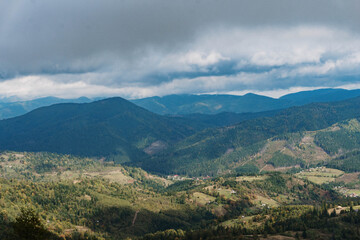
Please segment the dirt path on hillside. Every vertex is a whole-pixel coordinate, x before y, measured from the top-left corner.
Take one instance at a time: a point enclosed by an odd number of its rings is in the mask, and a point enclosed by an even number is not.
[[[137,216],[139,212],[139,211],[140,210],[136,211],[132,222],[132,226],[134,226],[135,222],[136,222]]]

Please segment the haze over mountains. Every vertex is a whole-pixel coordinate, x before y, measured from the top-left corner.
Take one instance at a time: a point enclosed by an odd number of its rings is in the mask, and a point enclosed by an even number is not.
[[[70,239],[85,239],[88,235],[96,239],[122,239],[129,237],[145,239],[173,239],[199,239],[200,234],[204,236],[215,235],[219,239],[227,239],[230,232],[236,240],[239,235],[238,226],[242,226],[242,234],[250,235],[283,233],[285,229],[298,232],[292,234],[295,240],[300,231],[315,230],[317,235],[328,234],[325,239],[332,239],[328,232],[330,219],[335,223],[347,224],[347,217],[354,217],[354,211],[342,213],[341,218],[335,213],[328,214],[330,205],[323,206],[320,215],[317,209],[320,202],[325,200],[334,204],[345,206],[360,208],[358,198],[347,199],[349,195],[356,198],[360,184],[360,98],[358,90],[325,89],[292,94],[276,99],[250,94],[243,96],[209,95],[172,95],[161,98],[143,99],[149,109],[160,104],[153,99],[170,100],[161,115],[154,113],[127,100],[119,97],[109,98],[91,102],[83,98],[73,100],[81,103],[60,103],[35,109],[21,116],[0,120],[0,167],[1,181],[0,195],[2,207],[10,211],[0,213],[0,238],[11,239],[17,228],[9,216],[14,218],[18,212],[13,211],[14,206],[31,206],[47,217],[45,230],[50,237],[32,239],[59,239],[65,235]],[[30,107],[64,99],[45,98],[28,103],[13,103]],[[357,234],[355,224],[343,227],[353,231],[341,239],[350,239]],[[246,111],[250,112],[221,112],[220,109]],[[311,213],[312,222],[302,220]],[[324,224],[319,227],[317,218],[324,219]],[[295,224],[290,226],[280,219],[286,219]],[[268,215],[277,220],[267,220]],[[226,225],[226,233],[220,230]]]
[[[261,150],[264,141],[270,138],[290,133],[319,130],[341,121],[360,117],[360,97],[340,101],[324,103],[313,103],[302,106],[292,107],[282,110],[253,113],[222,113],[215,115],[194,114],[183,117],[175,117],[158,115],[142,108],[122,98],[111,98],[89,103],[78,104],[74,103],[58,104],[47,107],[43,107],[21,116],[0,121],[0,150],[31,151],[42,151],[73,154],[83,156],[92,156],[105,157],[114,161],[139,166],[147,170],[165,174],[172,173],[178,173],[195,176],[205,174],[215,175],[222,171],[226,171],[239,165],[251,155],[255,154]],[[319,90],[319,91],[300,93],[284,97],[298,104],[312,99],[320,101],[326,98],[332,100],[346,98],[359,91],[353,91],[335,90]],[[255,95],[247,95],[237,99],[251,97]],[[248,100],[247,105],[251,106],[253,102]],[[224,98],[236,99],[232,95]],[[207,98],[210,96],[199,96]]]
[[[247,99],[249,106],[260,99],[266,99],[268,106],[273,107],[273,101],[304,105],[266,111],[245,113],[223,112],[211,115],[199,113],[163,115],[151,112],[127,100],[117,97],[86,103],[61,103],[38,108],[18,117],[0,120],[0,167],[1,181],[0,195],[2,207],[7,210],[0,213],[0,238],[9,239],[17,231],[16,224],[20,215],[14,210],[15,206],[31,207],[42,213],[48,237],[34,239],[79,239],[122,239],[129,237],[136,239],[197,239],[201,236],[216,236],[215,239],[238,239],[239,234],[253,237],[260,233],[266,236],[287,231],[296,239],[299,233],[311,230],[311,234],[332,240],[328,230],[333,223],[342,226],[339,231],[348,233],[342,239],[350,239],[357,235],[356,226],[351,219],[360,219],[352,208],[360,209],[358,198],[349,198],[344,196],[358,196],[360,164],[360,96],[347,99],[357,91],[321,90],[290,95],[278,100],[254,95],[247,95],[238,99]],[[325,204],[319,211],[319,204],[324,201],[337,205],[346,206],[338,213]],[[227,98],[237,100],[234,96],[212,96],[220,101],[231,103]],[[189,101],[190,106],[199,102]],[[177,100],[187,96],[176,96]]]
[[[26,101],[16,101],[0,100],[0,119],[4,119],[22,115],[37,108],[54,104],[61,103],[84,103],[94,101],[88,98],[84,97],[83,97],[75,99],[64,99],[53,97],[43,97],[45,98],[40,98],[32,100]]]
[[[299,107],[293,107],[283,110],[271,117],[262,117],[242,122],[228,127],[207,129],[189,137],[181,141],[166,152],[153,156],[151,161],[146,162],[141,165],[144,169],[162,172],[174,172],[180,174],[186,174],[197,175],[203,173],[215,175],[220,171],[224,171],[241,166],[247,161],[249,156],[254,155],[261,151],[264,146],[264,141],[273,137],[291,133],[318,130],[326,128],[340,121],[360,117],[360,97],[338,102],[326,103],[314,103]]]
[[[243,96],[225,95],[170,95],[162,97],[153,97],[135,100],[132,100],[132,102],[153,112],[160,114],[189,114],[193,113],[212,114],[223,112],[232,112],[236,113],[270,111],[271,110],[287,108],[293,106],[300,106],[308,103],[317,102],[327,102],[338,101],[360,96],[360,90],[330,89],[318,89],[320,90],[304,91],[286,95],[283,96],[278,99],[254,94],[247,94]]]
[[[43,107],[21,116],[0,121],[0,144],[2,149],[25,151],[44,151],[75,154],[88,156],[101,155],[119,154],[125,157],[134,157],[141,152],[136,149],[152,141],[159,140],[170,143],[190,135],[196,132],[191,123],[184,124],[182,120],[158,115],[150,112],[122,98],[111,98],[84,104],[66,103],[53,105],[48,107]]]
[[[272,0],[163,0],[91,1],[87,0],[17,1],[0,1],[0,240],[252,240],[257,239],[290,240],[310,239],[323,240],[360,239],[360,0],[304,0],[300,1]]]
[[[224,112],[238,113],[261,112],[282,109],[293,106],[300,106],[308,103],[317,102],[327,102],[338,101],[348,99],[353,97],[360,96],[360,90],[330,89],[318,89],[320,90],[304,91],[285,95],[277,99],[250,93],[243,96],[229,95],[169,95],[162,97],[154,97],[139,99],[129,100],[137,105],[157,114],[168,115],[208,114],[216,114]],[[4,119],[19,116],[37,108],[58,103],[85,103],[101,99],[100,97],[91,99],[84,97],[73,99],[65,99],[53,97],[46,97],[27,101],[9,100],[6,99],[0,100],[0,119]],[[228,121],[230,124],[234,121]]]

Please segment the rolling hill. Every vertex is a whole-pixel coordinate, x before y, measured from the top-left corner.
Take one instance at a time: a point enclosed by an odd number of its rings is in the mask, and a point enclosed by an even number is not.
[[[323,129],[343,120],[360,117],[360,97],[340,102],[326,103],[315,103],[299,107],[294,107],[281,111],[276,116],[260,118],[245,121],[233,126],[214,129],[208,129],[193,135],[181,141],[172,147],[144,162],[138,164],[145,169],[165,173],[172,173],[196,175],[207,174],[215,175],[226,171],[237,162],[242,162],[249,156],[254,155],[261,151],[265,145],[267,139],[277,136],[292,133],[307,131],[313,131]]]
[[[122,98],[112,98],[84,104],[57,104],[52,106],[40,108],[22,116],[0,121],[0,150],[30,151],[42,151],[72,154],[86,156],[102,156],[119,163],[126,163],[141,167],[149,171],[166,174],[173,173],[196,176],[203,175],[215,175],[230,172],[235,168],[241,171],[259,170],[264,167],[265,162],[253,161],[251,156],[256,156],[267,146],[269,139],[276,138],[280,139],[292,134],[325,129],[336,123],[346,120],[360,117],[360,97],[339,102],[321,103],[314,103],[298,107],[292,107],[284,110],[259,113],[236,114],[230,113],[222,113],[214,116],[197,114],[180,117],[161,116],[150,112]],[[313,137],[313,143],[322,149],[327,155],[336,154],[340,151],[350,154],[350,150],[357,150],[358,133],[341,132],[320,133]],[[266,161],[276,167],[289,166],[308,163],[306,159],[297,157],[298,153],[284,155],[280,148],[270,153]],[[206,127],[227,125],[237,121],[241,123],[218,128],[206,128]],[[335,139],[345,139],[347,135],[352,138],[340,143]],[[358,153],[354,152],[349,158],[353,158]],[[345,146],[350,149],[344,151]],[[335,142],[340,145],[336,148]]]
[[[115,154],[123,157],[125,161],[134,158],[140,158],[145,154],[142,150],[154,142],[159,141],[165,146],[170,143],[177,141],[196,132],[196,125],[186,120],[161,116],[150,112],[122,98],[111,98],[90,103],[78,104],[71,103],[54,105],[37,109],[20,117],[13,118],[0,121],[0,144],[2,150],[39,151],[43,151],[92,156],[98,156]]]
[[[59,103],[85,103],[93,101],[89,98],[83,97],[75,99],[64,99],[53,97],[43,97],[45,98],[40,98],[32,100],[26,101],[16,101],[14,102],[0,101],[0,119],[5,119],[22,115],[37,108],[45,106],[48,106]]]
[[[312,91],[304,91],[286,95],[278,99],[268,97],[254,94],[247,94],[243,96],[227,95],[170,95],[162,97],[153,97],[131,100],[134,103],[152,112],[165,115],[214,114],[225,112],[230,113],[251,113],[276,110],[287,108],[293,106],[299,106],[314,102],[326,102],[339,101],[355,97],[360,96],[360,90],[328,89],[320,89]],[[37,108],[59,103],[87,103],[96,100],[104,99],[100,98],[91,99],[84,97],[76,99],[64,99],[53,97],[45,97],[22,102],[18,99],[0,99],[0,119],[6,119],[22,115]]]
[[[278,99],[268,97],[254,94],[247,94],[243,96],[227,95],[170,95],[162,97],[152,97],[141,99],[132,100],[132,102],[146,109],[159,114],[191,114],[195,113],[210,114],[214,114],[224,112],[244,113],[251,112],[260,112],[287,108],[293,106],[299,106],[316,102],[329,102],[345,100],[355,97],[360,96],[360,90],[330,89],[318,89],[320,90],[304,91],[286,95]]]
[[[287,101],[279,100],[264,96],[253,94],[247,94],[243,96],[225,95],[170,95],[162,97],[153,97],[135,100],[132,100],[132,102],[153,112],[160,114],[190,114],[194,113],[213,114],[224,112],[233,112],[237,113],[252,112],[258,112],[284,108],[284,106],[287,106]]]
[[[288,174],[273,173],[256,176],[228,176],[223,178],[170,180],[148,173],[140,169],[100,161],[90,158],[83,158],[67,155],[49,153],[3,152],[0,156],[0,180],[1,186],[0,191],[2,211],[0,213],[0,239],[7,239],[75,239],[148,239],[144,235],[168,230],[177,233],[174,229],[182,229],[178,232],[191,232],[218,226],[235,226],[246,220],[248,230],[259,224],[264,225],[267,218],[259,218],[259,214],[264,215],[274,211],[283,210],[282,213],[290,212],[292,221],[298,211],[310,209],[321,200],[336,201],[340,199],[340,195],[334,191],[325,189],[315,184]],[[39,213],[38,217],[46,230],[53,234],[54,238],[16,238],[14,225],[23,208]],[[155,236],[149,239],[189,239],[176,237],[172,238]],[[191,239],[199,239],[195,234]],[[276,218],[276,212],[271,214]]]

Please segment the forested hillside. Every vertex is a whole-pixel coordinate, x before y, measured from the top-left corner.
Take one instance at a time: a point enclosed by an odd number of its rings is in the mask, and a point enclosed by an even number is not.
[[[248,94],[243,96],[227,95],[169,95],[162,97],[151,97],[149,98],[130,100],[134,103],[152,112],[160,114],[176,115],[201,114],[216,114],[224,112],[235,113],[241,113],[258,112],[282,109],[293,106],[299,106],[310,103],[317,102],[328,102],[339,101],[355,97],[360,96],[360,90],[330,89],[320,89],[318,90],[297,92],[292,94],[285,95],[277,99],[254,94]],[[64,99],[53,97],[46,97],[24,101],[4,101],[0,99],[0,119],[7,119],[25,114],[37,108],[59,103],[87,103],[96,100],[103,99],[101,98],[90,99],[85,97],[75,99]]]
[[[309,214],[323,219],[331,217],[324,214],[324,210],[342,201],[339,193],[292,175],[275,173],[249,176],[230,175],[216,178],[200,179],[187,178],[171,180],[152,175],[138,168],[125,167],[99,159],[81,158],[72,156],[48,153],[4,152],[1,154],[0,171],[1,176],[0,201],[2,209],[0,213],[0,238],[5,239],[22,239],[30,234],[39,234],[37,239],[118,239],[131,238],[158,239],[160,235],[173,233],[173,238],[191,239],[206,233],[219,237],[225,234],[222,229],[226,229],[226,234],[242,234],[246,235],[283,233],[289,230],[296,231],[300,234],[305,231],[312,235],[331,234],[324,224],[320,229],[314,226],[312,221],[305,220]],[[18,228],[30,223],[23,219],[32,214],[39,220],[38,228],[42,229],[40,233],[30,229],[26,234]],[[352,215],[344,213],[341,219],[334,219],[330,221],[349,221],[346,217]],[[346,236],[355,236],[357,232],[348,232]],[[350,202],[340,203],[347,207]],[[337,234],[341,234],[342,229],[338,229]],[[295,221],[291,226],[288,221]],[[52,164],[45,169],[46,164]],[[358,202],[352,202],[355,207]],[[273,218],[265,217],[269,215]]]
[[[194,176],[203,175],[215,175],[227,172],[235,167],[242,167],[239,171],[247,167],[255,169],[264,167],[250,161],[248,165],[243,166],[250,156],[255,155],[265,147],[268,139],[285,135],[291,133],[324,129],[338,122],[360,116],[360,97],[340,102],[326,103],[315,103],[300,107],[294,107],[280,111],[236,115],[241,122],[237,124],[220,128],[208,128],[202,131],[206,127],[224,124],[232,119],[233,114],[223,114],[215,115],[213,119],[203,115],[194,115],[190,117],[165,117],[147,111],[121,98],[113,98],[86,104],[60,104],[38,109],[20,117],[0,121],[0,145],[2,150],[33,151],[44,151],[75,154],[85,156],[101,156],[119,163],[126,163],[141,167],[147,170],[165,174],[176,173]],[[357,132],[347,133],[351,130],[343,130],[338,132],[326,133],[319,133],[315,138],[315,143],[329,154],[336,153],[337,149],[331,148],[341,148],[341,151],[354,149],[358,143]],[[272,160],[274,166],[285,166],[290,164],[285,162],[290,161],[297,164],[303,164],[302,160],[296,156],[289,158],[285,156]],[[340,143],[347,146],[335,146],[330,140],[349,137],[347,140]],[[219,119],[225,116],[224,123]]]
[[[63,103],[85,103],[93,101],[89,98],[83,97],[75,99],[64,99],[53,97],[46,97],[44,98],[40,98],[32,100],[24,101],[6,102],[0,101],[0,119],[5,119],[14,117],[22,115],[28,113],[28,112],[40,107],[49,106],[54,104]]]
[[[58,137],[65,133],[58,129],[68,129],[68,144],[61,137],[51,143],[68,147],[78,139],[76,135],[89,138],[79,150],[91,152],[105,144],[109,144],[117,138],[111,138],[109,142],[101,143],[108,135],[118,137],[136,150],[136,155],[114,153],[69,155],[48,152],[4,151],[0,153],[0,239],[201,239],[252,239],[262,237],[297,239],[355,239],[360,237],[356,227],[359,222],[360,167],[360,122],[359,97],[347,101],[332,103],[320,103],[273,112],[240,115],[245,118],[237,125],[202,130],[205,126],[216,125],[216,118],[206,123],[207,116],[196,115],[185,118],[160,116],[135,106],[122,99],[109,99],[89,104],[62,104],[37,110],[18,118],[1,121],[0,125],[5,133],[15,132],[24,139],[13,138],[11,143],[25,139],[29,141],[28,146],[51,132]],[[153,173],[145,172],[142,168],[148,169]],[[83,134],[83,129],[92,131]],[[47,141],[56,138],[43,138]],[[158,176],[154,172],[163,174]]]
[[[107,156],[116,154],[126,162],[134,158],[141,158],[146,155],[142,150],[153,142],[160,141],[165,145],[179,140],[196,132],[199,127],[198,123],[182,119],[165,117],[157,115],[139,107],[121,98],[111,98],[104,100],[82,104],[59,104],[48,107],[40,108],[22,116],[10,119],[0,121],[0,147],[3,150],[36,151],[45,151],[61,153],[68,153],[89,156]]]
[[[287,108],[293,106],[299,106],[311,103],[320,102],[331,102],[344,100],[360,96],[360,90],[328,89],[319,89],[317,90],[299,92],[282,96],[278,99],[254,94],[247,94],[242,96],[228,95],[169,95],[161,97],[152,97],[141,99],[132,100],[132,102],[146,109],[159,114],[192,114],[196,113],[209,114],[214,114],[224,112],[242,113],[267,111]]]
[[[198,175],[198,174],[213,175],[226,170],[232,163],[245,161],[247,157],[255,154],[263,148],[266,140],[270,138],[288,133],[319,130],[326,128],[337,122],[348,119],[355,118],[360,116],[360,98],[356,98],[345,101],[330,103],[315,103],[300,107],[293,107],[282,111],[272,117],[261,118],[245,121],[233,126],[215,129],[208,129],[193,135],[181,141],[165,151],[156,155],[150,160],[138,164],[148,170],[166,173],[176,173]]]

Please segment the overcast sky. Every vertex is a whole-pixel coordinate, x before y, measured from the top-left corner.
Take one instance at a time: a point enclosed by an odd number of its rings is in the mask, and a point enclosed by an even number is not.
[[[83,96],[118,96],[133,98],[182,93],[222,93],[241,94],[252,92],[276,97],[289,92],[327,87],[360,88],[360,0],[354,0],[205,0],[75,0],[5,0],[0,2],[0,97],[16,96],[26,99],[52,95],[67,98]]]

